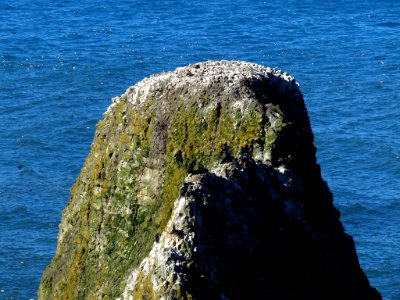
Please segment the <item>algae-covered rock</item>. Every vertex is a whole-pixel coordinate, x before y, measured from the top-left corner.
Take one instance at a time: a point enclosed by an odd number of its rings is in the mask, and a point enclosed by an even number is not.
[[[131,87],[120,97],[115,98],[97,127],[91,150],[79,177],[71,190],[71,198],[63,213],[56,254],[44,273],[39,289],[39,299],[325,299],[380,299],[379,293],[372,288],[360,267],[352,238],[345,233],[337,212],[332,203],[332,195],[322,178],[316,159],[313,137],[302,95],[294,79],[286,74],[263,66],[237,61],[210,61],[151,76]]]

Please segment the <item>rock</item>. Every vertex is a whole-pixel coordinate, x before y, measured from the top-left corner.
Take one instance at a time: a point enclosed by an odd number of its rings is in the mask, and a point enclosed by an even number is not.
[[[239,61],[210,61],[151,76],[131,87],[120,97],[116,97],[97,127],[91,150],[80,175],[71,190],[71,198],[64,212],[59,232],[57,253],[44,273],[39,289],[39,299],[381,299],[380,294],[370,285],[359,264],[353,240],[344,230],[328,187],[321,177],[309,121],[302,95],[295,80],[285,73],[258,65]]]

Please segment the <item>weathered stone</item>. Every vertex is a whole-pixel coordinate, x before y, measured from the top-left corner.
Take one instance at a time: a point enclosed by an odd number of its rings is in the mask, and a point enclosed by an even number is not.
[[[352,238],[345,233],[328,187],[321,177],[313,143],[313,137],[302,95],[294,79],[285,73],[258,65],[235,61],[210,61],[151,76],[131,87],[120,97],[115,98],[97,127],[91,150],[80,175],[72,189],[70,202],[64,211],[59,233],[57,253],[43,275],[38,299],[353,299],[380,299],[379,293],[372,288],[360,267]]]

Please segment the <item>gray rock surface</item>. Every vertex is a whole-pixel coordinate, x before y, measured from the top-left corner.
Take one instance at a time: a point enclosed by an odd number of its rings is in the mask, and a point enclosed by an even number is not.
[[[43,276],[39,291],[39,299],[381,299],[380,295],[369,283],[359,264],[353,240],[345,231],[339,219],[339,212],[333,205],[333,196],[321,176],[306,108],[296,81],[289,75],[260,65],[236,61],[210,61],[151,76],[131,87],[120,97],[116,97],[98,125],[90,153],[80,175],[71,191],[71,199],[63,214],[56,254]]]

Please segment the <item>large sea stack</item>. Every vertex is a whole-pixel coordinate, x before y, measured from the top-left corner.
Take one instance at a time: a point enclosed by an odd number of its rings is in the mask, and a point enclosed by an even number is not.
[[[39,289],[39,299],[364,299],[381,299],[380,295],[369,283],[359,264],[353,240],[344,230],[330,190],[321,176],[308,115],[301,92],[295,80],[285,73],[259,65],[236,61],[210,61],[151,76],[131,87],[120,97],[115,98],[97,127],[91,150],[79,177],[71,190],[71,198],[64,211],[59,231],[57,252],[44,273]]]

